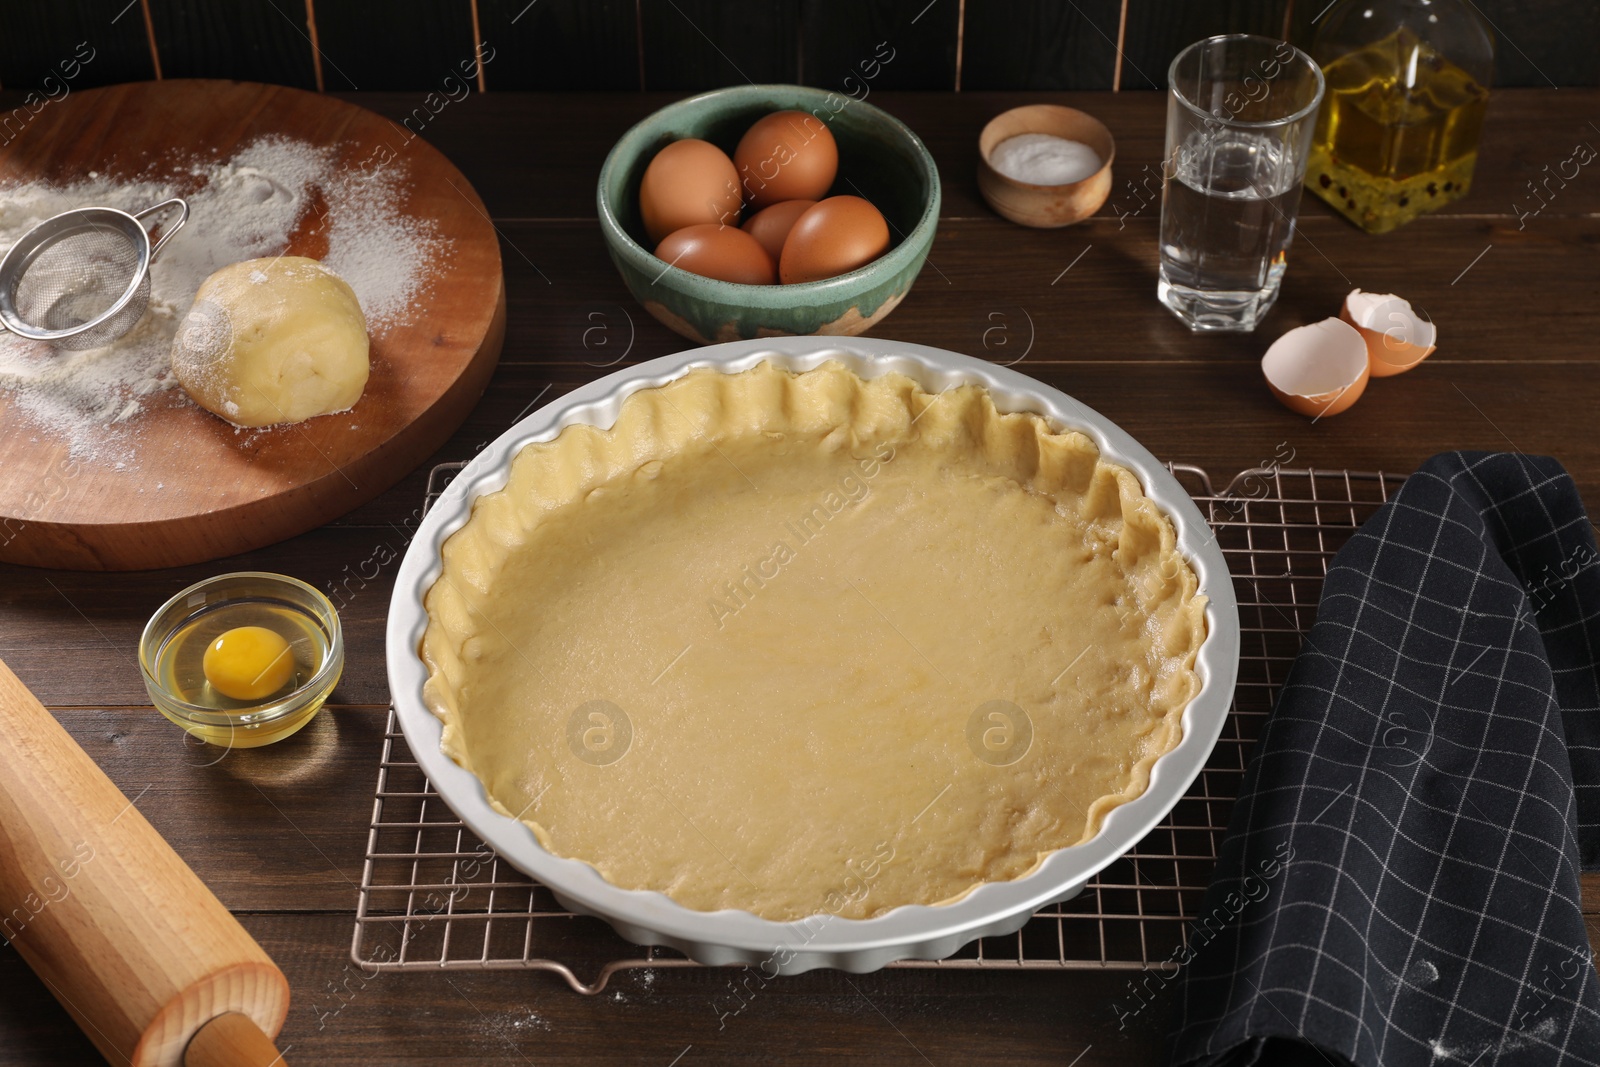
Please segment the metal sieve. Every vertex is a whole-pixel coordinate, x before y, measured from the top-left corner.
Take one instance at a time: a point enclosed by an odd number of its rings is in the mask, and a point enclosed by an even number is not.
[[[0,327],[23,337],[74,350],[103,347],[128,332],[144,314],[150,294],[149,266],[164,245],[186,222],[190,208],[182,198],[171,198],[135,214],[104,207],[79,208],[55,216],[30,229],[0,260]],[[153,244],[142,220],[159,212],[177,210],[176,221],[162,227],[160,237]]]

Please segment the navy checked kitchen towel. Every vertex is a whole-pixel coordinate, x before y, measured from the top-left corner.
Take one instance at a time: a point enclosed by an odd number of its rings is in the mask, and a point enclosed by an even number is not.
[[[1263,731],[1184,962],[1171,1054],[1175,1065],[1354,1063],[1362,1067],[1600,1064],[1600,989],[1579,903],[1579,868],[1600,866],[1600,566],[1595,536],[1572,481],[1554,459],[1502,453],[1451,453],[1430,459],[1333,559],[1315,622]]]

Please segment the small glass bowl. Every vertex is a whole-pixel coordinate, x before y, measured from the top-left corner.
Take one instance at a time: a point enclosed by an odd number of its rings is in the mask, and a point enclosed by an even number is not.
[[[309,584],[289,576],[263,572],[236,572],[215,576],[188,587],[169,599],[149,620],[140,638],[139,657],[144,683],[155,707],[169,720],[205,742],[225,748],[252,748],[274,743],[296,733],[314,718],[339,680],[344,663],[344,643],[337,611],[325,596]],[[302,613],[321,629],[328,647],[313,677],[284,694],[276,694],[258,704],[225,710],[188,702],[162,682],[157,667],[160,652],[173,635],[198,617],[241,600],[271,603]]]

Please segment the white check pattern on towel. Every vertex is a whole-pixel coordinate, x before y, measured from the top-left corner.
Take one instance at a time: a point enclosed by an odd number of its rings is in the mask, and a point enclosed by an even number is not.
[[[1570,479],[1551,459],[1510,454],[1454,453],[1432,458],[1352,539],[1331,564],[1315,624],[1264,728],[1201,914],[1244,895],[1265,857],[1289,857],[1262,897],[1252,895],[1221,930],[1193,929],[1172,1046],[1174,1063],[1322,1062],[1304,1044],[1367,1067],[1437,1064],[1600,1065],[1600,990],[1579,904],[1579,867],[1600,865],[1600,565],[1592,528]]]

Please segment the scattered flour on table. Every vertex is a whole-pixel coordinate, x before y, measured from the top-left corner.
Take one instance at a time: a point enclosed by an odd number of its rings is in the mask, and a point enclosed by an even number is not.
[[[181,163],[165,177],[115,182],[94,172],[73,183],[0,183],[0,252],[49,216],[83,206],[108,206],[134,213],[173,196],[185,196],[191,209],[188,222],[164,248],[152,267],[149,311],[129,333],[106,347],[84,351],[58,349],[0,332],[0,391],[11,394],[11,414],[32,423],[30,431],[11,425],[6,430],[66,441],[77,459],[108,458],[121,470],[137,464],[136,422],[153,405],[186,401],[169,368],[172,339],[202,281],[213,271],[237,261],[283,253],[296,231],[325,231],[328,249],[323,262],[350,283],[375,335],[398,323],[429,287],[428,264],[446,256],[449,242],[431,221],[405,216],[399,207],[408,186],[402,169],[393,164],[351,171],[337,168],[334,150],[283,137],[257,139],[224,161]]]

